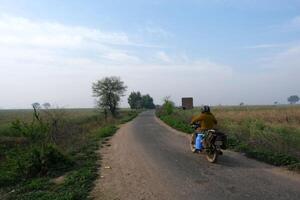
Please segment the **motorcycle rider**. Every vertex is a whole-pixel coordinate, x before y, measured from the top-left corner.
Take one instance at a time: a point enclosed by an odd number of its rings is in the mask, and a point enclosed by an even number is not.
[[[210,107],[206,105],[201,108],[201,114],[192,118],[191,125],[195,124],[199,124],[199,126],[193,134],[192,136],[192,140],[191,142],[193,146],[195,143],[196,137],[198,133],[203,133],[208,130],[213,129],[214,127],[217,123],[217,121],[215,117],[210,111]]]

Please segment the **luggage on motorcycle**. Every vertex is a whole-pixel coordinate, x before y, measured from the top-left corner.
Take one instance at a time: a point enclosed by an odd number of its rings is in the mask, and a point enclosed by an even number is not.
[[[222,145],[220,146],[222,150],[223,149],[227,149],[227,137],[224,133],[220,132],[216,132],[216,140],[221,141],[222,141]]]
[[[224,133],[216,131],[217,132],[209,132],[207,133],[203,142],[204,147],[207,148],[211,147],[211,144],[214,144],[216,140],[217,141],[222,141],[221,149],[226,149],[227,147],[227,137]]]
[[[202,140],[203,142],[203,137],[204,135],[200,133],[198,133],[196,137],[196,139],[195,146],[196,150],[202,151],[203,147]]]

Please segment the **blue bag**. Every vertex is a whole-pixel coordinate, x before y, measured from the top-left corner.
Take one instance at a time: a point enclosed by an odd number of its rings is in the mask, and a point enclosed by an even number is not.
[[[202,139],[203,141],[204,134],[200,133],[198,133],[196,137],[195,148],[196,150],[200,150],[200,152],[203,148]]]

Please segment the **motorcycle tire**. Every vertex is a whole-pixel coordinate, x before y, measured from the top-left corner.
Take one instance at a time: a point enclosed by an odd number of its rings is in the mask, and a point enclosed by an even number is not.
[[[208,152],[207,151],[206,156],[207,160],[211,163],[213,163],[217,162],[218,154],[218,152],[216,151],[214,151],[210,153]]]
[[[195,153],[196,153],[196,149],[194,144],[193,143],[193,137],[191,134],[190,143],[190,147],[192,152]]]

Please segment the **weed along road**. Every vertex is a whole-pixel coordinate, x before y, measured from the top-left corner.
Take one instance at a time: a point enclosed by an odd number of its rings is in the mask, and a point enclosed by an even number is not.
[[[96,199],[119,199],[123,200],[148,199],[190,199],[204,199],[208,200],[233,199],[267,199],[286,200],[291,199],[300,200],[300,176],[297,174],[250,159],[249,159],[238,153],[227,151],[219,159],[217,164],[208,163],[204,156],[191,153],[189,147],[188,137],[168,127],[160,122],[155,116],[153,111],[148,111],[139,115],[136,119],[120,128],[116,135],[104,144],[101,150],[102,159],[101,164],[100,175],[91,194]]]

